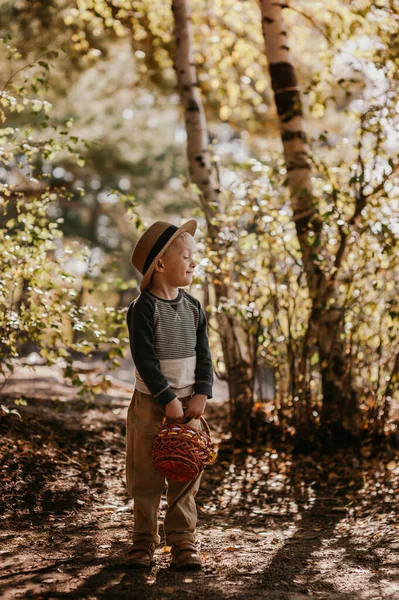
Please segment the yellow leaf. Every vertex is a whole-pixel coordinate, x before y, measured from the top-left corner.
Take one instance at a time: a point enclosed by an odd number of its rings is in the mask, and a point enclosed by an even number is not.
[[[312,114],[316,119],[324,115],[325,109],[323,105],[319,103],[315,103],[313,107],[312,108]]]
[[[255,84],[255,88],[259,93],[263,92],[266,88],[267,87],[266,80],[262,79],[260,80],[258,80]]]
[[[226,105],[222,105],[219,112],[221,120],[227,120],[231,115],[232,111],[230,107]]]

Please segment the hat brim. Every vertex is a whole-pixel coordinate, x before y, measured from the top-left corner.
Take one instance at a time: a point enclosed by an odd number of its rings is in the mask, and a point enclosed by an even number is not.
[[[198,222],[194,219],[191,219],[185,223],[181,226],[176,231],[156,256],[148,268],[140,284],[140,290],[143,291],[148,288],[151,280],[152,275],[158,260],[160,257],[166,250],[175,239],[179,235],[183,232],[186,232],[194,236],[196,230],[198,226]]]

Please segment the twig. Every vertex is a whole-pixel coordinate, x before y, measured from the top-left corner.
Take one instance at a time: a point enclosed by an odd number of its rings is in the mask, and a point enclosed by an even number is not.
[[[27,575],[27,574],[43,572],[50,570],[67,563],[72,562],[80,557],[74,557],[58,561],[47,566],[38,568],[39,569],[34,569],[19,571],[0,576],[0,580],[4,580],[4,579],[16,577],[20,575]]]
[[[371,192],[364,196],[367,199],[371,197],[374,196],[384,189],[384,187],[389,178],[399,169],[399,162],[398,162],[391,168],[391,172],[388,174],[386,176]]]
[[[11,82],[14,77],[20,72],[32,66],[43,56],[51,52],[53,52],[53,50],[46,50],[38,55],[33,61],[27,64],[22,66],[9,76],[8,80],[5,83],[1,91],[3,93]]]
[[[307,14],[298,9],[299,8],[294,8],[290,5],[285,3],[283,3],[281,8],[286,8],[295,12],[301,15],[309,21],[315,28],[319,30],[330,46],[334,46],[334,44],[323,29],[318,25],[314,19]]]

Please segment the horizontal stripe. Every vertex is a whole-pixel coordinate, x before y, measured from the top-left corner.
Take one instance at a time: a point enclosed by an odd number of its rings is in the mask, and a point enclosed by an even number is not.
[[[145,291],[129,307],[127,318],[133,360],[135,367],[136,389],[142,393],[151,394],[163,407],[175,397],[181,398],[191,396],[194,392],[212,396],[213,371],[207,336],[205,315],[198,301],[189,294],[180,289],[178,297],[171,301],[165,300]]]
[[[157,355],[161,361],[171,359],[186,359],[196,355],[197,329],[199,317],[199,312],[196,306],[191,303],[188,299],[182,297],[182,301],[173,305],[156,301],[154,316],[155,344],[155,348]]]
[[[170,386],[171,385],[168,385],[166,386],[156,394],[155,394],[154,398],[158,397],[160,395],[167,390]]]
[[[195,381],[196,356],[195,355],[189,358],[172,360],[174,359],[160,360],[160,366],[162,373],[168,382],[173,391],[177,394],[177,390],[182,390],[194,385]],[[138,390],[147,393],[144,389],[142,389],[145,384],[137,371],[136,374],[137,381],[136,386]],[[163,389],[154,396],[155,397],[164,392],[166,388]]]
[[[194,385],[191,385],[184,388],[179,389],[175,389],[171,388],[175,394],[177,398],[182,398],[190,396],[194,393]],[[135,388],[139,391],[146,394],[151,395],[150,391],[143,381],[137,377]]]

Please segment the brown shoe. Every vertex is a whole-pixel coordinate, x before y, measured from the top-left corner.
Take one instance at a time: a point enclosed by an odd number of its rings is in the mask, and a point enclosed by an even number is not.
[[[141,542],[134,542],[130,550],[129,551],[124,564],[129,568],[133,568],[140,569],[140,568],[147,569],[151,568],[153,566],[154,562],[153,558],[155,549],[155,544],[153,543],[143,541]]]
[[[202,564],[201,559],[197,551],[195,544],[191,542],[181,542],[176,544],[172,544],[171,551],[172,560],[171,561],[171,566],[173,566],[179,570],[198,570],[202,569]]]

